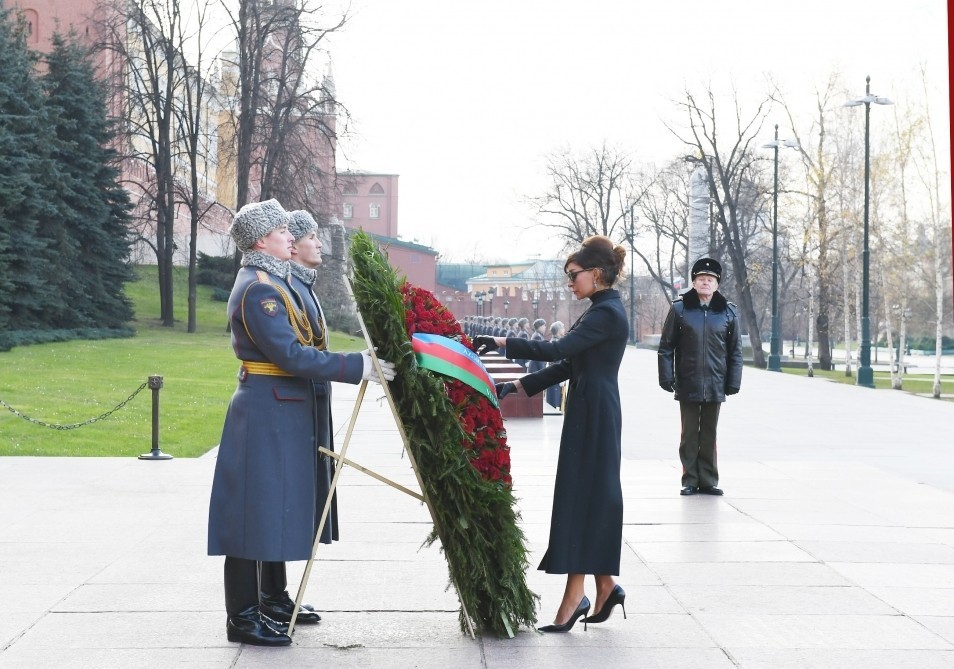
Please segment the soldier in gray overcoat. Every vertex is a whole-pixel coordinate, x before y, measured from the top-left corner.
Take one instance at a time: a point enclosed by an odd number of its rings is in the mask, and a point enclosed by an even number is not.
[[[290,212],[289,232],[293,235],[292,257],[290,264],[292,285],[302,295],[308,315],[314,329],[315,346],[321,350],[328,350],[328,327],[316,292],[317,271],[322,262],[322,243],[318,236],[318,225],[309,212],[302,210]],[[332,386],[330,382],[314,381],[316,401],[316,444],[334,451],[331,408]],[[318,501],[318,513],[322,511],[330,486],[333,469],[333,461],[325,456],[319,456]],[[331,509],[322,533],[322,543],[328,543],[339,538],[336,495],[332,499]]]
[[[320,350],[328,350],[329,332],[314,287],[317,277],[317,269],[321,263],[321,243],[317,235],[318,227],[313,217],[305,210],[290,212],[288,228],[293,238],[292,248],[290,285],[302,299],[313,333],[313,345]],[[287,591],[287,575],[285,562],[261,562],[259,578],[260,582],[260,611],[266,618],[283,623],[290,623],[294,610],[294,604]],[[315,446],[334,450],[331,414],[331,382],[312,381],[315,393],[314,420]],[[332,459],[318,453],[316,465],[316,513],[319,519],[330,491],[333,474]],[[322,532],[321,543],[328,543],[339,538],[337,510],[337,495],[335,492]],[[297,624],[317,624],[322,619],[310,604],[303,604],[297,618]]]
[[[339,381],[355,384],[365,379],[378,381],[369,351],[349,354],[331,353],[317,346],[315,327],[309,318],[306,298],[290,283],[292,236],[288,231],[289,215],[276,200],[246,205],[235,216],[229,233],[244,256],[228,304],[233,349],[240,363],[237,388],[230,402],[219,447],[210,500],[208,535],[208,555],[225,555],[225,594],[228,640],[273,647],[292,643],[285,626],[262,614],[259,572],[266,575],[262,585],[269,587],[269,564],[309,559],[319,520],[315,382]],[[393,365],[380,360],[386,379],[393,378]]]
[[[536,341],[520,338],[476,337],[475,344],[479,352],[503,346],[516,357],[557,363],[512,382],[497,384],[498,398],[521,390],[532,396],[555,384],[569,381],[554,492],[548,548],[539,567],[548,573],[567,574],[567,584],[553,624],[539,628],[545,632],[566,632],[591,609],[584,591],[585,575],[593,574],[596,582],[595,614],[584,619],[584,624],[605,622],[616,605],[624,605],[625,593],[613,578],[619,574],[622,536],[623,500],[620,477],[622,413],[618,385],[618,373],[628,338],[628,322],[618,291],[612,288],[625,262],[625,250],[603,235],[585,239],[580,250],[570,255],[565,264],[569,288],[578,299],[590,299],[591,305],[559,341]]]

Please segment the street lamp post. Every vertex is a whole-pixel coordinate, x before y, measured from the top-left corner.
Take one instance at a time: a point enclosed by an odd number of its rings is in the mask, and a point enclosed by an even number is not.
[[[551,303],[552,317],[551,321],[551,325],[553,324],[552,323],[556,322],[557,318],[556,317],[557,307],[556,303]]]
[[[474,298],[477,306],[477,316],[483,316],[483,305],[485,294],[483,291],[479,291],[474,294]]]
[[[778,286],[778,222],[779,146],[785,146],[791,148],[798,148],[797,143],[792,140],[779,141],[778,134],[778,124],[776,124],[773,141],[763,145],[763,148],[772,148],[774,153],[773,223],[772,234],[772,285],[771,304],[772,308],[771,323],[770,352],[767,368],[768,370],[781,372],[780,360],[781,346],[779,337]]]
[[[510,301],[509,300],[505,300],[503,304],[504,305],[505,313],[505,319],[508,315]]]
[[[630,334],[629,343],[634,346],[638,340],[635,318],[635,266],[633,260],[635,256],[634,246],[635,228],[635,223],[636,217],[634,213],[635,202],[629,209],[630,215],[629,226],[627,230],[627,236],[630,247],[630,292],[629,297],[630,317],[629,321],[630,325]]]
[[[534,319],[538,318],[539,296],[535,293],[532,301],[532,305],[534,312]]]
[[[865,155],[864,178],[864,198],[862,272],[862,294],[861,341],[859,353],[860,360],[858,370],[857,385],[874,388],[873,371],[871,364],[871,352],[869,306],[869,192],[870,170],[870,107],[872,103],[882,105],[894,104],[890,99],[875,96],[870,93],[870,75],[866,79],[866,93],[865,97],[847,102],[844,106],[851,107],[865,105]]]

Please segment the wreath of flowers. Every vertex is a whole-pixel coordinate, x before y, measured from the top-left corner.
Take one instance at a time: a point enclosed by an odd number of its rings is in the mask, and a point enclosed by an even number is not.
[[[527,552],[518,520],[511,483],[509,451],[499,411],[473,389],[419,367],[411,345],[411,334],[418,332],[450,336],[467,345],[471,344],[450,314],[430,293],[400,280],[370,236],[360,231],[352,237],[351,253],[354,295],[370,338],[381,358],[396,363],[396,378],[387,384],[436,524],[426,543],[440,539],[452,581],[463,605],[459,616],[462,630],[470,628],[511,637],[519,626],[533,627],[538,597],[526,587]]]

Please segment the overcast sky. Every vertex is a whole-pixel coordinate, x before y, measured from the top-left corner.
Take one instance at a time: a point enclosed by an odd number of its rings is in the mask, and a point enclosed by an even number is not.
[[[450,262],[480,257],[495,261],[514,261],[537,255],[552,256],[560,246],[541,229],[525,230],[533,218],[523,199],[544,191],[543,162],[547,154],[565,147],[584,149],[606,142],[632,152],[637,160],[662,162],[686,152],[662,123],[677,116],[673,102],[687,86],[696,91],[709,81],[727,93],[732,81],[742,97],[756,99],[768,92],[767,76],[779,81],[793,105],[803,100],[810,115],[815,89],[837,70],[864,96],[865,75],[872,76],[872,92],[898,101],[919,92],[918,67],[925,63],[932,86],[935,130],[948,134],[947,5],[941,0],[751,0],[638,2],[634,0],[481,0],[353,0],[351,22],[330,41],[338,97],[354,115],[353,136],[342,143],[339,168],[400,174],[399,225],[402,238],[434,246]],[[766,127],[786,121],[779,111]],[[872,113],[873,127],[881,117],[880,108]]]

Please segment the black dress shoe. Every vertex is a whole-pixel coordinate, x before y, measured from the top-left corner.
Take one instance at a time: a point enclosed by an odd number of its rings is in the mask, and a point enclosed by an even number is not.
[[[277,601],[281,600],[293,607],[294,606],[294,602],[286,590],[278,595],[270,596],[264,592],[260,592],[260,600],[272,600]],[[311,611],[315,611],[314,606],[303,602],[300,609]]]
[[[286,591],[276,595],[270,595],[260,594],[260,608],[262,615],[276,621],[288,624],[291,620],[295,605]],[[307,605],[303,605],[299,610],[296,620],[296,624],[317,624],[321,619],[320,615]]]
[[[704,487],[700,487],[698,492],[702,494],[713,495],[717,496],[721,496],[725,493],[720,488],[713,486],[708,486]]]
[[[288,633],[289,624],[271,619],[264,614],[260,614],[264,622],[269,626],[277,631],[286,634]]]
[[[700,490],[694,486],[685,486],[680,490],[680,495],[684,496],[695,495]]]
[[[258,606],[252,606],[237,615],[227,617],[227,637],[229,641],[259,646],[289,646],[292,641],[288,635],[274,628],[261,616]]]

